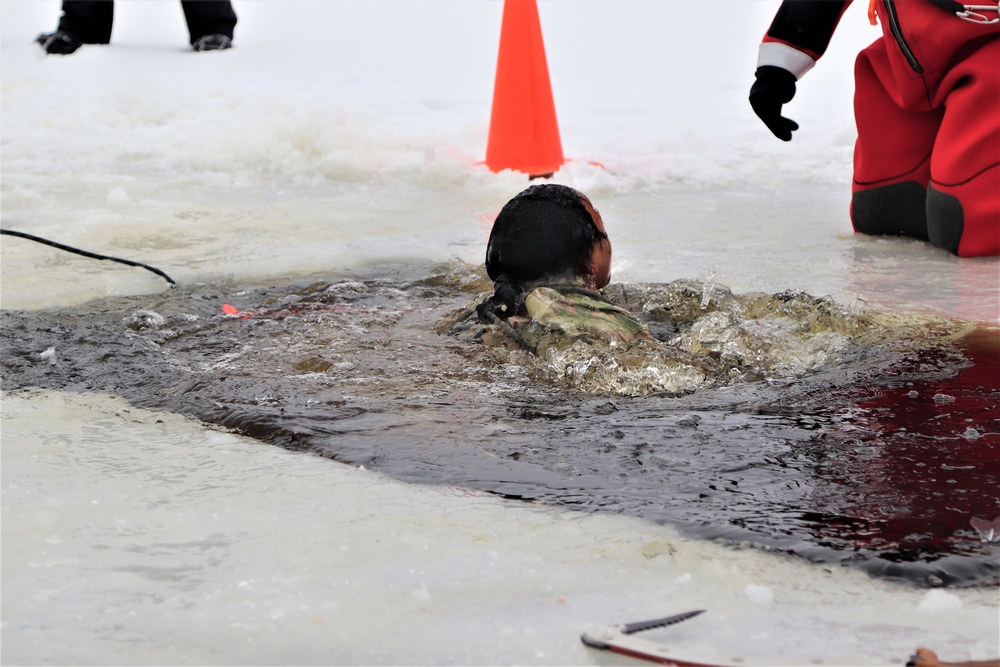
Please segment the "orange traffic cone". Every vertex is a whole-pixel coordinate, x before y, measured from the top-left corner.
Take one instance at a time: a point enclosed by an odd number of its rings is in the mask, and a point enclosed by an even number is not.
[[[486,165],[494,172],[511,169],[527,173],[530,177],[548,176],[555,172],[564,162],[536,0],[505,0],[486,158]]]

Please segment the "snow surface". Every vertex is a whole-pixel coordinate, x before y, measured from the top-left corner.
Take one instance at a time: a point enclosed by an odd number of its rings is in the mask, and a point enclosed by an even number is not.
[[[240,19],[233,51],[191,53],[180,8],[173,0],[118,3],[111,46],[87,46],[69,57],[46,56],[30,39],[55,25],[60,10],[56,1],[2,2],[3,106],[3,226],[106,254],[152,263],[182,281],[355,272],[361,267],[412,262],[481,261],[490,223],[501,204],[527,184],[522,173],[492,174],[483,166],[502,8],[499,1],[465,2],[235,2]],[[826,56],[803,80],[786,113],[802,125],[791,143],[776,140],[753,114],[747,101],[759,41],[776,3],[743,1],[541,2],[540,11],[566,163],[555,179],[583,189],[601,210],[615,245],[614,280],[636,282],[714,276],[737,291],[799,289],[840,299],[940,311],[993,322],[1000,316],[997,260],[960,261],[918,241],[853,236],[847,216],[854,130],[851,110],[853,57],[878,35],[860,7],[850,7]],[[115,294],[140,294],[164,287],[159,279],[61,255],[4,238],[2,299],[5,307],[41,307]]]
[[[332,462],[204,428],[181,417],[146,411],[103,397],[42,392],[3,398],[3,642],[0,656],[4,664],[530,664],[549,665],[633,664],[584,648],[579,635],[604,626],[705,608],[700,617],[643,636],[670,646],[669,656],[713,664],[776,665],[902,665],[919,645],[952,660],[996,658],[998,612],[995,588],[928,592],[871,579],[855,570],[825,568],[780,555],[681,539],[669,529],[623,517],[554,510],[452,488],[410,486]]]

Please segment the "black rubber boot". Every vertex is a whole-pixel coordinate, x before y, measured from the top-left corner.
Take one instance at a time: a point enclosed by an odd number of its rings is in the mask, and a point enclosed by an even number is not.
[[[936,190],[931,185],[928,189],[926,201],[926,210],[929,240],[932,244],[957,255],[964,228],[964,215],[961,203],[956,197]]]
[[[851,213],[852,221],[857,232],[872,235],[896,235],[912,237],[922,240],[928,240],[927,218],[927,191],[921,184],[911,181],[855,192],[852,199]]]
[[[82,45],[82,41],[71,34],[60,30],[55,31],[57,32],[40,34],[35,41],[49,54],[67,55],[73,53]]]
[[[232,41],[228,36],[220,34],[211,34],[199,38],[192,43],[192,48],[196,51],[203,51],[222,50],[232,48]]]

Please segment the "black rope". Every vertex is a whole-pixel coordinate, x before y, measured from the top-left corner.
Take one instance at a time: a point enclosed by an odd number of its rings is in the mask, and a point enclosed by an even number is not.
[[[162,277],[173,287],[178,283],[161,270],[145,264],[126,259],[98,254],[68,246],[29,234],[12,230],[0,229],[0,234],[14,236],[38,242],[52,247],[98,260],[108,260],[131,266],[139,267],[150,271]]]

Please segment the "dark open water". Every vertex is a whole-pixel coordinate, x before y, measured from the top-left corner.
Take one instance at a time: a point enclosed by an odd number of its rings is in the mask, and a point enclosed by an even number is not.
[[[923,586],[997,585],[1000,573],[1000,503],[1000,333],[961,322],[860,312],[802,294],[732,296],[723,286],[691,282],[619,287],[615,296],[650,319],[659,341],[625,350],[575,348],[545,360],[480,345],[469,328],[451,326],[484,286],[479,270],[459,268],[421,279],[377,278],[254,288],[215,285],[181,288],[156,296],[117,298],[50,312],[5,312],[0,325],[4,391],[33,387],[117,394],[142,407],[177,412],[286,448],[314,453],[415,483],[457,485],[587,511],[622,513],[677,526],[690,536],[797,554],[814,562],[855,566],[873,575]]]

